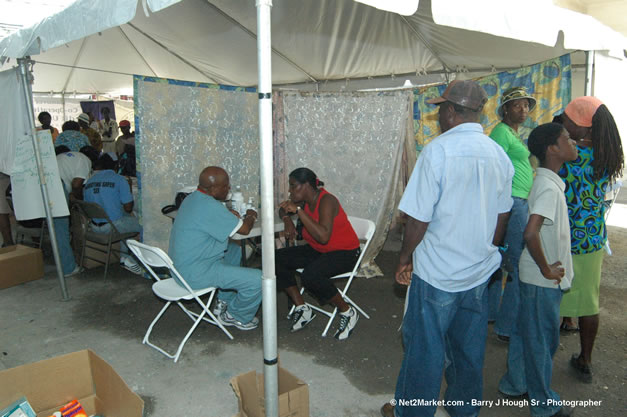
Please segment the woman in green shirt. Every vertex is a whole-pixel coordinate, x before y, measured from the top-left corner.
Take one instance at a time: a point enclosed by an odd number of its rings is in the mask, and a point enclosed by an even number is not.
[[[528,210],[527,198],[532,187],[533,181],[533,169],[529,161],[530,152],[518,134],[519,127],[526,121],[529,112],[535,108],[536,99],[527,93],[525,87],[514,87],[504,91],[498,111],[503,120],[491,132],[490,137],[503,148],[513,164],[515,173],[512,182],[512,190],[513,204],[505,237],[505,243],[507,250],[504,256],[511,281],[507,282],[501,300],[501,287],[500,282],[492,283],[489,288],[489,320],[495,321],[494,330],[497,335],[498,340],[508,342],[518,315],[519,299],[518,266],[523,247],[523,233],[527,222]]]

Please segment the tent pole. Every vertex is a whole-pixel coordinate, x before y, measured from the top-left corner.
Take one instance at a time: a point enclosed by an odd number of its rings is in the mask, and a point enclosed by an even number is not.
[[[31,70],[27,68],[31,62],[30,57],[17,59],[20,68],[21,82],[26,105],[29,124],[38,173],[43,202],[50,239],[63,299],[66,302],[69,298],[59,256],[57,243],[47,186],[39,146],[34,119],[34,112],[31,83],[33,79]]]
[[[262,284],[263,334],[265,405],[265,417],[278,417],[278,370],[277,337],[276,286],[274,247],[273,160],[272,115],[271,42],[271,16],[272,0],[256,0],[257,16],[257,39],[259,118],[261,195],[262,243]]]
[[[585,83],[584,96],[593,96],[593,77],[594,65],[595,51],[586,51],[586,66],[585,79]]]

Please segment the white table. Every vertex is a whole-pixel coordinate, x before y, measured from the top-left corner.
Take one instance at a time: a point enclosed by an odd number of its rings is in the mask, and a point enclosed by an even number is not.
[[[252,240],[253,238],[261,236],[262,230],[261,224],[261,220],[258,216],[252,228],[248,235],[243,235],[236,233],[231,237],[232,240],[243,241],[241,245],[242,251],[242,264],[246,266],[246,252],[245,248],[247,243],[250,243],[255,250],[257,246]],[[274,233],[280,232],[284,230],[284,223],[278,216],[278,214],[275,214],[274,219]],[[178,211],[174,211],[164,215],[170,218],[174,222]]]

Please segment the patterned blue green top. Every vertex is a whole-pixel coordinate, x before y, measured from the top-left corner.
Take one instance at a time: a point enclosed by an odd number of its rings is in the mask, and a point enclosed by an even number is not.
[[[85,135],[80,132],[72,130],[68,130],[62,132],[57,138],[54,144],[55,147],[64,145],[68,147],[71,151],[75,152],[79,152],[82,147],[91,145],[90,143],[86,135]]]
[[[571,254],[582,254],[594,252],[603,248],[607,240],[607,232],[605,222],[605,207],[603,203],[609,180],[607,173],[600,179],[596,181],[592,180],[594,171],[592,166],[593,156],[593,148],[578,146],[579,155],[575,161],[565,163],[559,173],[566,185],[565,194],[568,208],[569,222],[571,230]]]

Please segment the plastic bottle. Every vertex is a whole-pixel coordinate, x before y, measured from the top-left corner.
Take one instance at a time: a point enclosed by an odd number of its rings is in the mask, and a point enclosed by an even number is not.
[[[233,194],[232,199],[232,209],[236,211],[241,214],[243,210],[245,213],[244,199],[242,192],[241,194],[240,186],[236,186],[236,190]]]

